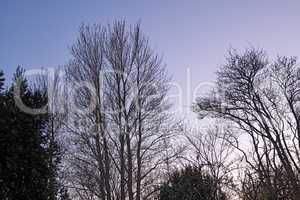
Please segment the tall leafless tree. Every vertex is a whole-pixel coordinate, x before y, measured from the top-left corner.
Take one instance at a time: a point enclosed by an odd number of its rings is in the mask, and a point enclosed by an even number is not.
[[[72,155],[70,159],[72,164],[71,168],[74,174],[73,183],[74,190],[81,199],[101,199],[140,200],[149,198],[160,178],[153,179],[154,174],[159,173],[158,169],[170,159],[174,157],[176,153],[170,153],[166,158],[165,150],[170,148],[169,141],[173,134],[176,127],[173,123],[168,111],[171,105],[166,101],[169,79],[159,56],[155,54],[148,44],[148,39],[141,33],[140,26],[129,27],[122,21],[106,27],[98,25],[91,26],[87,25],[82,25],[77,43],[71,47],[73,58],[67,68],[66,74],[69,78],[69,82],[76,86],[73,94],[74,105],[69,114],[68,130],[73,134],[72,139],[74,143]]]

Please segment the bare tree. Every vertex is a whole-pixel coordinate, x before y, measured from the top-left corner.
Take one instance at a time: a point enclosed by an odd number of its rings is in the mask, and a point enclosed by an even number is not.
[[[79,86],[75,93],[75,102],[77,108],[91,108],[90,112],[81,113],[76,110],[70,110],[68,129],[73,135],[74,149],[71,157],[73,170],[76,176],[73,180],[74,191],[76,191],[80,199],[107,199],[134,200],[147,199],[153,191],[154,186],[160,179],[153,179],[153,174],[157,175],[160,168],[169,159],[175,157],[175,153],[169,154],[167,158],[164,150],[170,148],[168,142],[174,133],[175,127],[168,112],[170,105],[165,99],[168,91],[167,81],[169,80],[159,56],[155,54],[148,44],[148,39],[141,33],[139,24],[132,28],[127,27],[125,22],[117,22],[104,28],[99,25],[89,26],[83,25],[80,30],[80,35],[77,42],[72,48],[73,58],[67,68],[67,74],[71,83],[75,84],[84,84]]]
[[[214,198],[218,199],[218,194],[223,194],[224,189],[227,189],[228,195],[232,185],[233,185],[233,172],[238,168],[236,163],[237,159],[237,155],[235,155],[235,148],[231,145],[231,141],[234,133],[232,133],[230,128],[225,125],[221,125],[220,121],[217,121],[218,125],[216,124],[200,131],[199,130],[193,131],[186,134],[187,139],[192,152],[193,152],[193,156],[189,156],[189,162],[199,167],[207,173],[213,177],[216,191],[214,191],[215,196]]]
[[[251,139],[251,143],[254,149],[253,155],[256,165],[250,165],[259,173],[260,179],[266,180],[266,185],[270,182],[268,170],[275,170],[282,165],[289,179],[289,185],[292,187],[293,199],[299,199],[300,195],[298,174],[299,172],[299,133],[298,129],[299,119],[298,115],[299,83],[299,69],[294,58],[279,57],[274,63],[269,63],[264,52],[260,50],[250,49],[241,55],[231,50],[224,66],[218,73],[217,86],[215,91],[208,97],[202,97],[198,99],[194,109],[203,117],[209,115],[214,117],[223,118],[237,125],[238,129],[248,134]]]

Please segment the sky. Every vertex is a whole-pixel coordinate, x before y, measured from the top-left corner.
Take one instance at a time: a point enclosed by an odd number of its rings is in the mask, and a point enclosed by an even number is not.
[[[169,74],[173,77],[173,81],[181,87],[184,100],[183,107],[189,107],[193,99],[193,93],[199,84],[208,85],[215,79],[215,72],[225,61],[227,50],[232,47],[240,51],[248,47],[264,48],[271,58],[278,55],[295,56],[300,55],[300,1],[278,0],[267,1],[259,0],[156,0],[127,0],[48,0],[0,0],[0,69],[4,70],[7,79],[10,80],[18,64],[27,69],[50,68],[58,67],[66,64],[71,57],[69,48],[77,38],[79,25],[84,22],[90,24],[98,23],[103,24],[112,23],[116,20],[124,20],[129,24],[134,24],[140,22],[143,32],[149,37],[150,43],[157,53],[163,56],[163,62],[167,67]]]

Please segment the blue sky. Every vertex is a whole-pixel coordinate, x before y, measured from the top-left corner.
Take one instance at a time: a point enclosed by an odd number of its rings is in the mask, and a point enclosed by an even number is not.
[[[76,39],[79,27],[82,22],[89,23],[100,23],[104,24],[120,19],[126,20],[130,25],[140,21],[144,32],[150,38],[150,42],[156,51],[163,55],[165,63],[174,81],[186,88],[186,69],[189,68],[191,73],[191,86],[195,87],[198,83],[205,81],[212,81],[215,77],[214,73],[222,64],[228,48],[233,47],[241,50],[250,46],[264,48],[272,58],[278,54],[282,55],[295,56],[300,55],[300,1],[228,0],[219,1],[209,0],[204,1],[198,0],[176,0],[120,1],[113,0],[107,1],[90,0],[0,0],[0,67],[5,73],[9,80],[15,68],[20,65],[28,69],[44,67],[56,67],[66,64],[70,58],[69,47]]]

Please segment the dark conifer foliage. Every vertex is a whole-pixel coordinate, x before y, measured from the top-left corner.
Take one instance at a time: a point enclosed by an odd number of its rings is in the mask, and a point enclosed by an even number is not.
[[[216,181],[213,177],[206,173],[201,170],[201,168],[189,166],[180,171],[176,171],[172,173],[167,182],[162,185],[160,189],[159,200],[218,200],[225,200],[226,198],[225,193],[224,193],[216,187]]]
[[[47,126],[48,114],[28,114],[22,111],[16,104],[14,100],[14,86],[18,83],[20,90],[20,95],[22,100],[25,105],[31,108],[39,108],[45,105],[47,101],[46,91],[35,89],[31,89],[27,81],[24,77],[24,70],[19,66],[14,76],[14,81],[12,86],[0,96],[0,172],[0,199],[11,200],[19,199],[24,200],[34,199],[39,200],[53,200],[58,198],[59,185],[57,179],[56,166],[59,161],[59,149],[57,145],[51,144],[51,152],[49,148],[49,137],[47,133]]]

